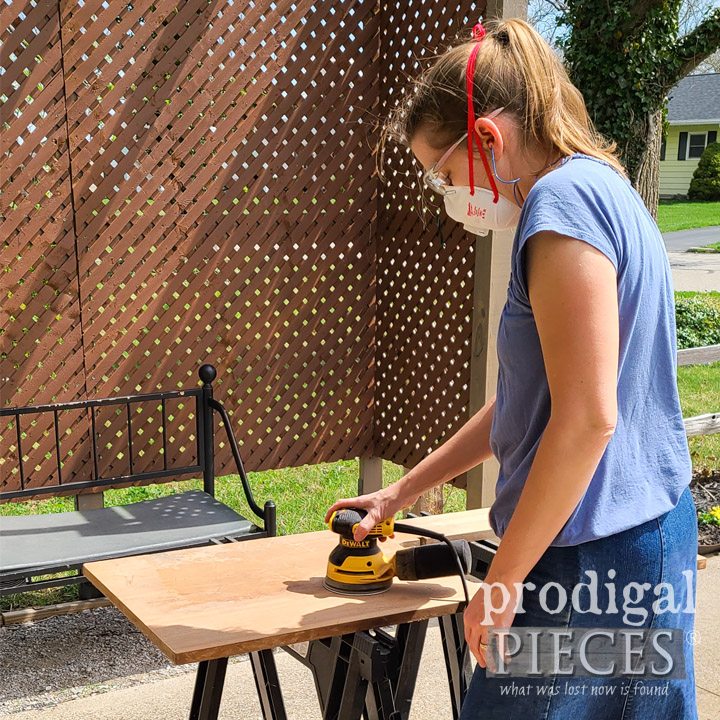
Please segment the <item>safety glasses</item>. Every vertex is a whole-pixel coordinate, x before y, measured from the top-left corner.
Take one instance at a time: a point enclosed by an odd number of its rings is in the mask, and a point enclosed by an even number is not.
[[[423,174],[423,182],[429,188],[440,195],[449,195],[455,192],[445,176],[440,171],[440,170],[449,157],[460,144],[469,135],[466,131],[443,155],[435,164]],[[505,107],[500,107],[486,116],[489,119],[496,117]]]

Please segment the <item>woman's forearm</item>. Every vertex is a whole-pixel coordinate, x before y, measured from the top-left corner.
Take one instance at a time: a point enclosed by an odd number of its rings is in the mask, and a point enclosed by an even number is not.
[[[550,418],[540,442],[527,479],[485,582],[501,582],[509,584],[523,581],[560,531],[584,495],[613,432],[602,428],[561,421],[555,422]]]
[[[448,440],[439,448],[427,456],[399,481],[385,489],[388,493],[404,501],[404,506],[412,505],[419,495],[434,487],[450,480],[485,461],[492,456],[489,439],[496,398],[495,396],[476,413]]]

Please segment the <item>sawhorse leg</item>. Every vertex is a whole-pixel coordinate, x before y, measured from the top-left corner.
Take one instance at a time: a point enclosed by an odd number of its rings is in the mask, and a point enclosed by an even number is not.
[[[409,718],[410,709],[427,632],[429,621],[424,620],[398,625],[396,633],[396,639],[400,656],[400,669],[394,690],[396,710],[400,719],[405,720]]]
[[[307,645],[307,651],[303,654],[291,646],[285,646],[284,650],[311,670],[322,715],[326,718],[328,703],[330,699],[342,694],[347,674],[347,668],[352,647],[354,633],[311,641]]]
[[[216,660],[199,662],[189,720],[217,720],[228,662],[228,657]],[[276,667],[272,651],[264,650],[249,653],[251,663],[264,720],[287,720]]]
[[[189,720],[217,720],[227,666],[228,658],[222,658],[217,660],[203,661],[199,663]]]
[[[324,720],[358,720],[361,716],[369,720],[407,720],[409,713],[428,624],[427,620],[399,625],[395,637],[381,630],[353,633],[310,642],[304,655],[289,647],[283,648],[312,671]]]
[[[325,711],[323,720],[359,720],[365,711],[366,720],[396,720],[393,685],[398,673],[398,656],[397,647],[394,642],[388,642],[384,634],[378,637],[366,632],[358,632],[353,635],[352,646],[343,684],[334,683],[336,692],[330,694]]]
[[[472,671],[469,652],[464,635],[464,624],[462,612],[451,615],[440,616],[439,620],[441,637],[450,688],[451,703],[453,720],[457,720],[472,676]]]
[[[395,637],[381,630],[370,632],[358,632],[310,642],[305,656],[290,647],[283,648],[303,663],[312,671],[324,720],[407,720],[409,714],[428,625],[428,620],[399,625]],[[469,652],[464,637],[463,613],[438,617],[450,691],[453,719],[457,720],[472,674]],[[265,715],[268,720],[275,716]]]
[[[286,714],[276,666],[272,649],[249,653],[252,669],[264,719],[269,720],[286,720]]]

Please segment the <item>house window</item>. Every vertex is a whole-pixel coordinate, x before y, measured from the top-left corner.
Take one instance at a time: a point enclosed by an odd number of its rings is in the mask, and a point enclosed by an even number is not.
[[[688,158],[700,158],[702,155],[706,146],[706,133],[689,133]]]

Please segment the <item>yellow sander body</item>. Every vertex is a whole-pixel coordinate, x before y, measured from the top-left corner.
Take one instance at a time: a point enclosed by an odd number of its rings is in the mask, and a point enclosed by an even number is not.
[[[339,542],[329,556],[324,584],[326,588],[336,593],[353,595],[362,594],[375,594],[383,592],[390,588],[395,572],[395,559],[386,557],[378,545],[378,538],[392,535],[394,528],[394,519],[389,519],[375,526],[362,542],[353,539],[355,529],[363,517],[356,509],[335,511],[330,520],[330,529],[340,535]]]
[[[354,534],[356,527],[367,514],[364,509],[344,508],[332,514],[329,525],[331,530],[340,536],[338,545],[332,550],[328,560],[324,586],[332,592],[345,595],[362,595],[382,593],[390,588],[395,577],[401,580],[417,580],[430,579],[460,573],[465,587],[465,573],[469,572],[472,559],[469,544],[464,540],[450,541],[439,533],[401,523],[396,523],[393,518],[387,519],[373,527],[368,535],[361,541],[355,541]],[[398,551],[390,558],[385,556],[378,544],[378,539],[390,537],[395,531],[424,536],[440,542],[409,547]],[[466,586],[465,593],[469,601]]]

